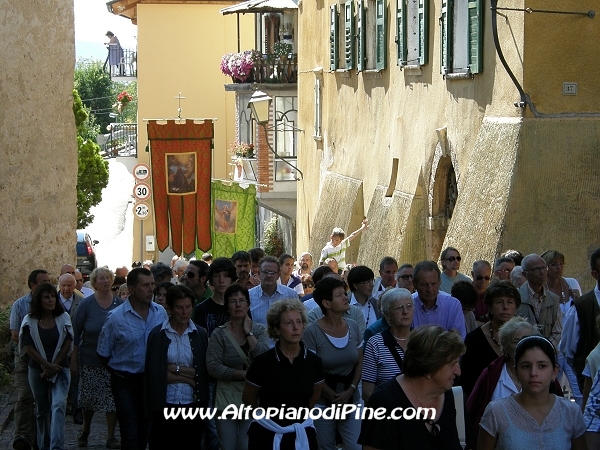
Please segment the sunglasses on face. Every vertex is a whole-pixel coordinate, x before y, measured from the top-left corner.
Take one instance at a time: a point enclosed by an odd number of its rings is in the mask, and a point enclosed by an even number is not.
[[[111,289],[111,291],[115,292],[119,290],[121,288],[118,286],[113,286]]]
[[[406,275],[402,275],[398,278],[402,278],[401,279],[406,281],[407,280],[411,280],[413,279],[413,275],[407,274]]]
[[[447,257],[447,261],[454,262],[455,260],[460,262],[462,258],[459,256],[452,256],[448,258]]]
[[[183,276],[188,277],[186,278],[193,279],[195,276],[195,274],[196,273],[187,271],[183,273]]]
[[[483,276],[479,275],[474,278],[478,281],[480,281],[484,279],[487,281],[490,281],[491,277],[489,276]]]
[[[306,288],[313,288],[314,286],[314,284],[312,283],[303,283],[303,287]]]

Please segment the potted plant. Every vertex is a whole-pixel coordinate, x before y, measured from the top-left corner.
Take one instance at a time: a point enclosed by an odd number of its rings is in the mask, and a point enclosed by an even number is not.
[[[233,142],[230,147],[230,154],[238,159],[243,158],[254,158],[254,145],[251,143],[237,142]]]
[[[233,81],[239,83],[250,82],[252,77],[252,72],[256,58],[256,50],[247,50],[239,53],[228,53],[223,55],[220,66],[221,72],[226,75],[231,76]]]
[[[274,54],[279,57],[282,61],[288,58],[288,56],[292,51],[292,45],[283,41],[279,41],[274,44],[273,49]]]

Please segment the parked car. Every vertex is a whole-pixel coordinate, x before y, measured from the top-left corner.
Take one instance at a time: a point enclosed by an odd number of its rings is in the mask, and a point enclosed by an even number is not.
[[[82,273],[84,281],[88,280],[91,273],[97,266],[97,261],[94,246],[100,241],[96,240],[92,240],[89,234],[83,230],[77,230],[77,241],[76,245],[77,259],[76,268]]]

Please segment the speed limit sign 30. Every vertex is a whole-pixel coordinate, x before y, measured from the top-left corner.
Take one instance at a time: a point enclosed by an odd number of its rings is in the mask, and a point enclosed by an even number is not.
[[[140,201],[144,201],[150,198],[151,193],[151,189],[149,185],[147,183],[141,182],[137,183],[134,187],[133,194],[136,199]]]

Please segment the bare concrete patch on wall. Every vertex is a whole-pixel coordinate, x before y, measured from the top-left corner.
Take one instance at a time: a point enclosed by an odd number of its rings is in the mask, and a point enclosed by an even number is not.
[[[326,172],[322,185],[318,207],[314,219],[311,231],[310,248],[309,250],[313,256],[315,263],[317,263],[321,250],[328,241],[334,227],[342,227],[347,235],[360,227],[364,216],[362,181],[330,172]],[[352,243],[346,254],[346,262],[355,262],[361,240],[360,234]]]

